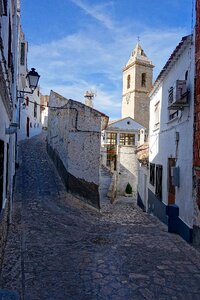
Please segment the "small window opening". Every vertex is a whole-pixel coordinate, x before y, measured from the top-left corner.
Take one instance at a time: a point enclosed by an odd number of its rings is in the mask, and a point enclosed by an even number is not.
[[[142,73],[141,84],[142,87],[146,87],[146,73]]]
[[[189,79],[188,78],[188,69],[185,73],[185,80]]]
[[[127,77],[127,89],[131,88],[130,87],[130,83],[131,77],[129,74]]]

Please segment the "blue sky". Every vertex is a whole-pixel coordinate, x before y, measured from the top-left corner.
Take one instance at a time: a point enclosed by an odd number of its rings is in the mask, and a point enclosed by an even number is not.
[[[122,74],[122,68],[126,64],[137,41],[137,36],[140,36],[140,43],[147,55],[154,64],[154,79],[156,77],[177,44],[183,36],[191,33],[192,27],[192,0],[118,0],[35,0],[21,0],[21,13],[23,30],[29,45],[29,51],[28,62],[29,68],[35,67],[40,74],[40,85],[43,94],[49,94],[51,89],[68,98],[84,102],[84,92],[91,89],[97,93],[94,102],[95,108],[109,115],[111,119],[121,117]]]

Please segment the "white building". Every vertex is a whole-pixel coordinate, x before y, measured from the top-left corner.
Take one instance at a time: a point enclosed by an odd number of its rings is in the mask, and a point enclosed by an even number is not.
[[[149,159],[148,211],[156,216],[168,225],[169,231],[179,233],[186,241],[191,241],[193,222],[193,215],[194,211],[192,197],[193,137],[193,110],[194,106],[193,102],[194,96],[194,48],[192,36],[184,36],[172,54],[156,80],[150,94]]]
[[[40,104],[41,120],[42,128],[47,129],[48,125],[48,112],[49,114],[48,110],[49,96],[47,95],[40,95]]]
[[[113,171],[117,171],[117,194],[124,194],[127,184],[130,183],[135,193],[137,189],[137,179],[138,165],[136,151],[137,147],[140,143],[144,143],[145,135],[145,128],[130,117],[126,117],[126,118],[113,121],[109,123],[107,128],[102,133],[102,163]]]
[[[19,46],[20,50],[19,65],[18,86],[18,90],[23,92],[18,92],[19,102],[19,124],[18,141],[28,138],[30,138],[35,135],[41,133],[42,127],[41,122],[40,99],[40,91],[38,86],[31,95],[31,90],[28,86],[27,76],[28,70],[27,62],[28,50],[28,42],[24,39],[26,38],[20,27],[20,35]]]
[[[1,26],[0,35],[0,110],[1,114],[0,123],[0,259],[2,259],[2,249],[6,239],[7,225],[11,219],[12,203],[13,179],[15,172],[15,134],[17,127],[18,104],[16,92],[17,90],[17,75],[18,53],[18,32],[20,16],[19,13],[20,9],[18,0],[10,0],[6,1],[1,1],[0,10],[0,28]]]

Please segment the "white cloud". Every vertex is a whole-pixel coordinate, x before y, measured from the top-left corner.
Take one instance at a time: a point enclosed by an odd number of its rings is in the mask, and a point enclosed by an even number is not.
[[[89,5],[81,0],[71,0],[74,4],[80,8],[87,14],[99,21],[102,24],[108,29],[114,30],[115,28],[115,26],[108,14],[109,8],[111,6],[113,6],[113,2],[109,2],[101,4],[95,5],[93,5],[89,4]],[[105,13],[105,9],[106,11],[108,13]]]
[[[102,32],[106,39],[102,39],[102,34],[101,30],[97,31],[92,30],[89,26],[75,33],[58,40],[54,40],[48,44],[30,45],[29,66],[35,66],[41,75],[41,84],[43,93],[48,93],[52,89],[61,94],[67,98],[71,98],[79,101],[83,101],[83,96],[86,90],[91,89],[97,90],[97,96],[95,99],[95,108],[115,118],[120,117],[121,113],[122,68],[127,62],[136,43],[138,33],[134,29],[134,24],[129,24],[125,27],[118,24],[112,20],[108,13],[108,7],[114,5],[111,1],[104,5],[95,5],[89,6],[84,2],[80,0],[70,0],[85,12],[103,24],[112,34],[112,38],[106,38],[106,34],[105,30]],[[171,53],[186,32],[185,28],[173,29],[164,28],[159,30],[151,28],[146,28],[142,24],[140,34],[142,47],[155,66],[154,73],[158,74],[158,72],[163,66]]]

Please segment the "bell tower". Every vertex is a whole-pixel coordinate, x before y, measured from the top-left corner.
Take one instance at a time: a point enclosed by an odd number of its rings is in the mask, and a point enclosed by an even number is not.
[[[138,42],[128,62],[123,69],[123,81],[122,104],[122,118],[129,117],[133,118],[137,122],[142,125],[148,130],[149,126],[149,101],[148,93],[152,86],[153,65],[151,61],[147,57],[139,43]]]

